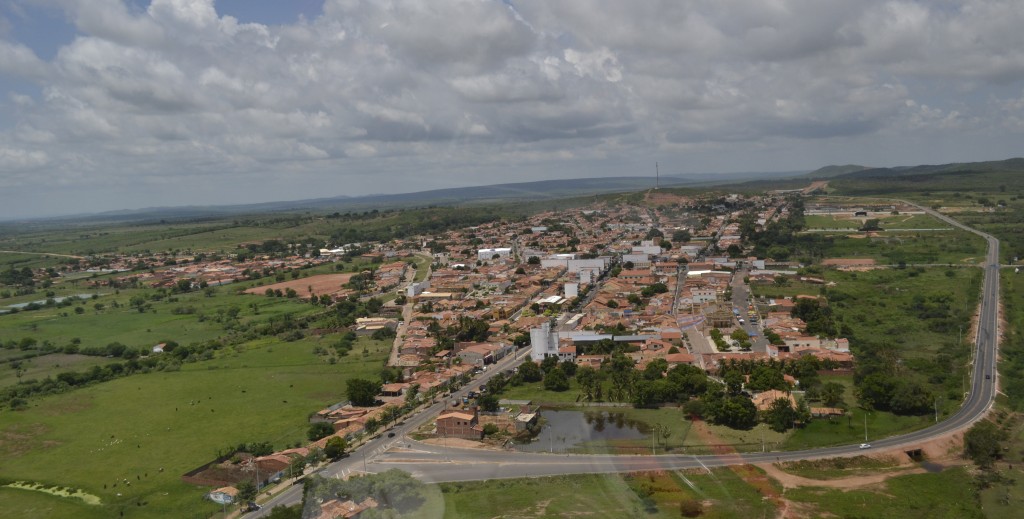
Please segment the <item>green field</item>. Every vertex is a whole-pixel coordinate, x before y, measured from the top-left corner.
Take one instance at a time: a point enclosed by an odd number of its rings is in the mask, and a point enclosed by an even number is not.
[[[142,313],[129,306],[132,296],[152,294],[152,289],[122,290],[115,294],[107,290],[96,291],[101,296],[75,303],[72,307],[47,307],[34,311],[25,311],[9,315],[0,315],[0,336],[18,340],[25,337],[35,338],[39,343],[47,341],[60,348],[77,338],[83,346],[104,346],[112,342],[120,342],[132,347],[148,348],[162,341],[173,340],[181,344],[188,344],[217,338],[227,333],[223,317],[230,308],[239,309],[238,326],[242,327],[288,313],[295,317],[317,311],[315,307],[294,299],[235,294],[236,286],[230,285],[215,289],[213,297],[207,297],[200,292],[168,296],[159,301],[151,301],[152,308]],[[81,315],[75,312],[75,307],[83,308]],[[95,304],[103,304],[103,309],[97,309]],[[257,309],[250,307],[255,302]]]
[[[839,218],[834,216],[820,215],[809,215],[805,217],[805,222],[808,229],[845,229],[856,230],[864,224],[859,220],[855,220],[846,218]]]
[[[680,518],[679,503],[685,499],[703,501],[705,505],[702,517],[717,518],[774,517],[775,507],[729,469],[714,469],[709,473],[701,471],[626,475],[587,475],[441,484],[445,508],[443,518],[461,518],[584,517],[616,519],[625,517]]]
[[[965,231],[893,231],[881,233],[877,236],[856,238],[843,235],[831,235],[821,236],[821,246],[824,258],[870,258],[883,265],[914,264],[923,264],[958,265],[979,263],[984,257],[985,245],[981,238]]]
[[[21,379],[41,379],[50,376],[54,376],[63,371],[83,371],[95,366],[101,366],[115,361],[104,357],[89,356],[74,354],[53,353],[39,356],[24,360],[19,362]],[[19,370],[10,365],[0,363],[0,387],[15,384],[19,381]],[[0,356],[0,362],[4,359]]]
[[[899,476],[887,481],[882,489],[858,490],[846,490],[805,487],[788,490],[785,495],[788,500],[808,505],[808,517],[861,517],[903,519],[916,518],[924,519],[939,518],[981,518],[986,516],[975,500],[968,472],[961,467],[947,469],[940,473]]]
[[[0,517],[28,517],[41,507],[49,507],[63,516],[116,516],[122,510],[130,517],[208,517],[218,506],[201,499],[206,490],[181,483],[180,475],[214,458],[218,450],[241,442],[270,441],[279,449],[304,441],[308,414],[344,398],[345,381],[352,377],[376,378],[391,344],[362,339],[347,359],[335,365],[326,364],[311,352],[318,342],[312,339],[290,343],[264,339],[222,353],[215,360],[184,365],[180,371],[137,374],[55,396],[31,399],[28,411],[0,411],[0,479],[32,481],[81,489],[100,497],[103,504],[95,508],[73,499],[54,497],[23,490],[3,489],[4,506],[0,508]]]

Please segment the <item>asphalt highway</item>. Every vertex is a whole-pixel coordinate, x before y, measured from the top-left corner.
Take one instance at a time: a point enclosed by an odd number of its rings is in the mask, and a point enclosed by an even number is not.
[[[393,468],[405,470],[425,482],[447,482],[590,473],[616,473],[655,470],[669,470],[716,467],[740,464],[816,459],[855,455],[864,453],[857,444],[799,451],[690,456],[681,454],[629,456],[530,453],[458,448],[424,444],[407,439],[405,435],[434,417],[445,405],[439,401],[393,429],[394,438],[385,433],[369,442],[348,457],[321,470],[319,474],[328,477],[342,476],[355,472],[381,472]],[[951,218],[924,207],[917,206],[937,219],[980,236],[987,240],[988,250],[984,264],[984,278],[978,326],[975,342],[971,389],[961,408],[949,418],[930,427],[902,435],[881,439],[869,439],[871,450],[903,448],[910,451],[928,441],[967,427],[985,414],[993,402],[997,380],[996,365],[998,341],[999,271],[999,241],[992,236],[968,227]],[[527,352],[518,352],[518,358],[506,358],[449,399],[458,398],[483,383],[496,373],[521,362]],[[301,488],[297,486],[275,496],[256,516],[261,515],[276,505],[291,505],[301,501]]]

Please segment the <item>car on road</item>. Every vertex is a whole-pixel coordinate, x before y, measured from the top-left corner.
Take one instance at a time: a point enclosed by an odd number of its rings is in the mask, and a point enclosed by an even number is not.
[[[387,436],[388,438],[392,438],[396,436],[395,432],[388,432]]]
[[[986,374],[985,377],[987,380],[992,378],[990,374]]]
[[[867,443],[863,443],[859,445],[860,450],[861,449],[867,449],[871,448],[871,445]]]

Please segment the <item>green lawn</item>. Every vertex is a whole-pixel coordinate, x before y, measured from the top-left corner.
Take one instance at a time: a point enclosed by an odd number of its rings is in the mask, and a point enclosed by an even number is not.
[[[0,413],[0,479],[27,480],[82,489],[101,498],[103,515],[109,517],[121,510],[131,510],[131,517],[210,516],[218,507],[201,499],[206,490],[181,483],[180,475],[214,458],[218,450],[244,441],[270,441],[279,449],[304,440],[308,414],[344,398],[345,381],[353,376],[376,378],[390,344],[363,339],[343,362],[332,366],[313,355],[314,340],[285,343],[269,340],[257,341],[237,351],[228,350],[212,361],[184,365],[181,371],[139,374],[50,397],[32,399],[27,411]],[[66,517],[91,514],[93,508],[73,499],[53,497],[21,490],[4,490],[16,510],[29,509],[41,501],[53,501],[52,507]],[[364,344],[370,353],[362,355]],[[63,514],[70,507],[75,513]]]
[[[807,229],[848,229],[855,230],[859,228],[863,225],[861,221],[847,218],[839,218],[834,216],[820,215],[809,215],[804,217]]]
[[[569,378],[570,386],[569,390],[558,392],[545,390],[542,382],[524,383],[518,386],[508,386],[503,393],[502,392],[499,398],[513,400],[528,400],[537,405],[558,405],[573,404],[583,399],[578,385],[575,378]]]

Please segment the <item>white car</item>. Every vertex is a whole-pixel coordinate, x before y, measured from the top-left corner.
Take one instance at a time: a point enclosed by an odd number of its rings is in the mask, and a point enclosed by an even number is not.
[[[866,443],[863,443],[859,445],[860,450],[861,449],[867,449],[871,448],[871,445]]]

